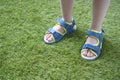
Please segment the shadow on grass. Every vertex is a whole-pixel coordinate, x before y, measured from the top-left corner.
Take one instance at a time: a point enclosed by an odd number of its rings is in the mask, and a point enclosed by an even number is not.
[[[77,30],[76,32],[69,35],[66,35],[65,39],[68,38],[66,39],[73,38],[71,39],[75,42],[79,42],[82,41],[86,39],[85,36],[86,36],[85,32],[81,31],[82,30]]]
[[[115,46],[119,44],[114,43],[112,40],[111,40],[106,37],[108,36],[105,36],[104,39],[101,52],[100,58],[103,59],[108,60],[106,59],[110,60],[111,58],[115,58],[119,56],[119,53],[118,55],[119,51],[119,46]],[[65,35],[67,36],[63,39],[66,40],[71,41],[71,43],[77,43],[74,45],[73,46],[79,45],[77,46],[81,46],[79,48],[81,49],[83,44],[85,43],[86,37],[85,39],[86,33],[85,35],[85,30],[81,31],[82,30],[78,30],[74,33],[69,35]]]
[[[77,29],[77,31],[76,32],[69,35],[66,35],[59,43],[59,45],[57,42],[56,46],[63,44],[72,45],[70,46],[80,47],[75,50],[78,50],[79,48],[79,53],[81,49],[83,44],[84,44],[86,40],[85,35],[86,37],[86,32],[85,34],[86,30],[85,29],[81,30]],[[119,56],[118,51],[119,53],[119,48],[118,50],[119,46],[116,47],[116,45],[119,45],[117,44],[111,40],[107,38],[106,34],[104,38],[101,54],[100,57],[100,59],[107,60],[108,58],[108,60],[112,58],[115,58]]]
[[[112,41],[106,38],[104,38],[104,40],[103,44],[101,57],[107,59],[111,59],[115,58],[119,56],[118,54],[119,54],[118,52],[119,48],[118,50],[118,46],[115,46],[119,44],[116,44]]]

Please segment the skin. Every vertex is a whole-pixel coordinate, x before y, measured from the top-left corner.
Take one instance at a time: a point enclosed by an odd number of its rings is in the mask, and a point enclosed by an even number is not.
[[[110,0],[92,0],[92,22],[90,26],[89,27],[90,30],[94,30],[100,32],[102,28],[103,27],[101,27],[105,16],[108,8],[109,6]],[[61,8],[62,16],[65,22],[70,22],[68,23],[72,22],[72,16],[73,6],[74,0],[61,0]],[[97,43],[97,40],[94,38],[90,36],[88,36],[87,40],[86,38],[86,43],[91,44],[92,44],[92,45]],[[88,57],[92,57],[96,56],[89,50],[84,51],[82,52],[84,56]],[[60,33],[65,33],[64,29],[61,27],[63,26],[57,25],[52,28],[56,31],[62,32]],[[48,33],[45,35],[46,41],[47,39],[50,43],[51,42],[53,41],[52,34]]]

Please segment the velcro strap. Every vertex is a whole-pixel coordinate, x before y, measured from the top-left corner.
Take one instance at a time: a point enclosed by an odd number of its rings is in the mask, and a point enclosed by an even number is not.
[[[54,30],[53,28],[49,28],[48,31],[49,32],[52,34],[56,42],[57,41],[58,41],[62,39],[63,35],[62,35]]]
[[[84,44],[83,49],[89,49],[93,51],[98,55],[100,54],[100,47],[91,45],[89,44]]]
[[[87,35],[92,36],[93,36],[99,39],[103,38],[103,33],[102,35],[103,31],[102,33],[97,33],[90,30],[89,29],[86,33]]]
[[[67,33],[70,33],[75,31],[73,28],[75,24],[75,23],[74,19],[71,25],[70,25],[65,22],[65,21],[60,18],[59,19],[58,17],[57,22],[61,24],[60,25],[64,27],[66,29]]]

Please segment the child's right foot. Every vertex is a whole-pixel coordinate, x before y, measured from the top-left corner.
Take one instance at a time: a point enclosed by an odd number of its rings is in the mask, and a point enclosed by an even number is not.
[[[45,35],[44,38],[44,42],[48,44],[51,44],[55,43],[59,41],[63,38],[65,34],[69,34],[75,32],[76,31],[76,27],[75,22],[73,19],[72,23],[67,23],[63,20],[61,19],[57,19],[57,20],[59,24],[55,26],[52,28],[48,29],[48,30]]]
[[[59,24],[55,26],[54,25],[53,30],[55,30],[57,32],[64,34],[65,34],[65,32],[64,28],[60,25]],[[44,37],[48,42],[53,42],[54,40],[54,39],[51,33],[49,32],[47,32]]]

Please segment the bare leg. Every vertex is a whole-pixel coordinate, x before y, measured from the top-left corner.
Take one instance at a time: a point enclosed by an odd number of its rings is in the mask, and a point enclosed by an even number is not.
[[[72,16],[73,4],[74,0],[61,0],[62,16],[65,22],[71,23],[72,21]],[[63,26],[57,25],[52,28],[56,31],[62,32],[60,33],[65,33],[64,29],[61,27]],[[52,34],[48,33],[45,35],[45,38],[50,42],[52,42],[53,41]]]
[[[61,4],[62,12],[62,16],[66,22],[71,22],[72,20],[72,16],[73,6],[74,0],[61,0]]]
[[[99,32],[100,32],[102,27],[101,27],[105,16],[110,2],[110,0],[93,0],[92,3],[93,4],[92,7],[92,22],[90,26],[90,30],[95,30]],[[86,43],[91,44],[96,44],[97,42],[97,40],[96,39],[92,37],[88,37],[86,41]],[[93,57],[94,55],[88,50],[86,51],[85,52],[84,50],[83,55],[89,57]]]

